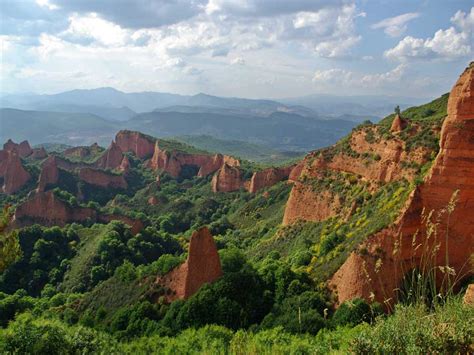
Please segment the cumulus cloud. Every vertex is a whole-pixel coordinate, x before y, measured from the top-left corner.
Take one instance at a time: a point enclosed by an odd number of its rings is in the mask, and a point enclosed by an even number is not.
[[[384,52],[385,57],[398,60],[404,61],[412,59],[442,59],[449,60],[471,55],[472,53],[474,22],[474,7],[467,13],[459,11],[451,18],[451,22],[455,25],[444,30],[440,29],[434,33],[433,37],[424,39],[407,36],[400,41],[396,46]]]
[[[406,64],[401,64],[396,67],[386,72],[369,74],[362,73],[339,68],[335,68],[324,70],[319,70],[315,72],[312,79],[313,83],[320,85],[326,88],[340,87],[360,89],[363,88],[383,88],[384,86],[396,84],[402,82],[406,74],[407,66]]]
[[[374,29],[383,29],[386,34],[392,37],[398,37],[402,35],[407,29],[407,23],[412,20],[417,18],[421,15],[419,13],[411,12],[412,13],[407,13],[393,17],[388,18],[384,19],[379,22],[372,25],[371,28]]]

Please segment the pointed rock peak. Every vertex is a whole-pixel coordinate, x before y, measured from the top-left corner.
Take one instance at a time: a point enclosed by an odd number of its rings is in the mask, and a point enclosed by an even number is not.
[[[392,123],[390,131],[393,133],[397,133],[403,131],[408,125],[408,120],[404,118],[403,118],[398,114],[397,113]]]

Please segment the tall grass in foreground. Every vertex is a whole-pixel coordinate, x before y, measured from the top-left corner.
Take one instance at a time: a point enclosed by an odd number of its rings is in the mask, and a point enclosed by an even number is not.
[[[455,291],[460,288],[461,282],[473,273],[473,257],[466,261],[464,265],[456,271],[449,261],[450,250],[449,239],[451,216],[455,209],[458,200],[459,190],[455,190],[448,204],[438,211],[429,211],[423,210],[421,214],[422,234],[418,230],[412,237],[410,255],[406,256],[406,247],[402,248],[402,243],[406,244],[406,236],[399,235],[396,239],[393,246],[392,257],[400,262],[396,265],[395,275],[401,272],[404,276],[399,288],[394,290],[397,301],[408,305],[423,304],[433,308],[442,303],[454,295]],[[385,306],[393,312],[393,299],[389,295],[393,294],[393,290],[385,290]],[[374,271],[377,276],[382,264],[382,259],[377,259]],[[444,260],[440,253],[444,247]],[[441,228],[445,224],[445,230]],[[378,280],[382,286],[382,280]]]
[[[357,354],[472,354],[474,350],[474,307],[463,304],[460,296],[447,298],[443,305],[439,305],[432,309],[421,303],[409,305],[397,305],[393,314],[385,318],[379,318],[373,326],[363,329],[353,342],[352,350]]]

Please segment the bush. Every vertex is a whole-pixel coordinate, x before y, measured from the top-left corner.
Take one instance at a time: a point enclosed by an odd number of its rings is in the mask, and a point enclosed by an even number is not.
[[[354,342],[353,351],[358,354],[465,354],[472,353],[474,340],[474,328],[472,324],[474,317],[474,308],[463,304],[460,298],[449,299],[446,304],[436,307],[432,312],[423,304],[408,305],[410,306],[397,305],[392,316],[378,319],[374,326],[366,328],[357,337]]]
[[[369,305],[365,300],[361,299],[353,299],[353,300],[344,302],[336,311],[332,319],[332,324],[335,326],[340,326],[349,325],[354,326],[363,322],[371,323],[375,318],[375,317],[381,314],[382,312],[380,305],[376,304]]]

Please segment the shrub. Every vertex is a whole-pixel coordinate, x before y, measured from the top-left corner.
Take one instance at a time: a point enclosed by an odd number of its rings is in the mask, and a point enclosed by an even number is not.
[[[353,299],[353,300],[344,302],[336,311],[332,319],[332,324],[335,326],[339,326],[350,325],[354,326],[363,322],[369,323],[373,321],[378,314],[379,316],[382,312],[380,305],[376,304],[369,305],[365,300],[361,299]]]

